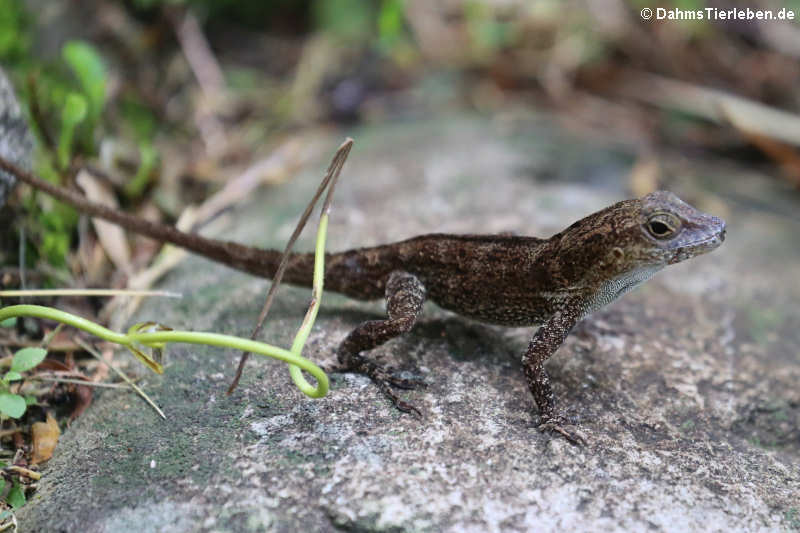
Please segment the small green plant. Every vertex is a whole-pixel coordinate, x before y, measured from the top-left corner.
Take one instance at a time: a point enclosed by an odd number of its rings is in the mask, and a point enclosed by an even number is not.
[[[0,59],[11,63],[19,61],[28,55],[32,41],[29,29],[30,24],[22,2],[15,0],[0,0]]]
[[[73,152],[73,140],[75,131],[80,124],[86,119],[87,115],[88,105],[86,100],[81,94],[74,92],[70,92],[67,96],[62,112],[61,121],[61,130],[57,147],[57,156],[59,168],[63,170],[67,169],[71,160]]]
[[[106,101],[107,73],[101,56],[91,44],[80,41],[70,41],[63,46],[60,60],[46,61],[27,55],[20,56],[9,65],[11,76],[18,88],[27,89],[20,92],[28,111],[29,123],[37,139],[34,161],[35,170],[50,182],[63,183],[73,161],[90,159],[98,153],[98,140],[102,137],[101,120]],[[23,203],[30,217],[28,237],[32,240],[27,257],[30,265],[42,259],[52,266],[64,269],[73,241],[78,218],[73,210],[59,203],[41,205],[33,194],[23,199]],[[30,37],[34,34],[17,20],[17,29]],[[0,34],[4,23],[0,19]]]
[[[23,396],[10,392],[11,382],[23,379],[22,373],[34,368],[42,362],[47,355],[47,351],[42,348],[36,348],[30,347],[21,349],[14,354],[9,371],[4,374],[0,381],[0,413],[12,418],[18,419],[25,413],[28,403]]]
[[[199,344],[230,348],[255,353],[283,361],[290,365],[290,374],[298,388],[309,397],[316,398],[324,397],[329,389],[329,378],[317,365],[299,355],[309,334],[319,307],[320,298],[314,298],[307,314],[290,350],[234,336],[212,333],[189,331],[175,331],[154,323],[139,323],[131,327],[126,334],[115,332],[83,318],[52,308],[34,305],[16,305],[0,309],[0,320],[21,316],[38,317],[63,323],[125,347],[150,369],[157,373],[164,373],[161,361],[161,351],[168,342]],[[20,373],[38,365],[44,358],[46,351],[38,348],[26,348],[16,353],[11,369],[0,381],[0,390],[5,386],[5,392],[0,392],[0,412],[17,419],[23,415],[26,407],[26,400],[21,396],[8,392],[9,382],[23,378]],[[315,266],[315,279],[319,284],[314,288],[315,294],[321,294],[321,281],[323,269],[322,259],[324,255],[324,234],[327,224],[322,222],[318,236],[317,257],[319,266]],[[299,371],[304,370],[314,377],[317,382],[316,386],[309,384]]]
[[[282,257],[281,264],[273,280],[270,295],[279,284],[292,247],[321,196],[327,190],[321,209],[315,247],[311,302],[301,325],[289,350],[252,340],[222,334],[188,331],[175,331],[154,322],[139,323],[131,327],[126,334],[117,333],[91,321],[53,308],[35,305],[18,305],[0,308],[0,324],[14,317],[27,316],[48,319],[66,324],[127,348],[143,363],[158,374],[163,372],[161,361],[162,352],[167,342],[198,344],[233,348],[244,352],[239,369],[250,352],[281,360],[289,364],[290,376],[300,391],[312,398],[323,398],[329,390],[329,377],[316,365],[300,355],[307,340],[318,312],[323,292],[326,237],[333,192],[340,173],[354,142],[348,138],[338,149],[317,191],[301,217]],[[25,352],[20,349],[18,363],[16,355],[11,369],[2,380],[8,386],[9,381],[21,378],[20,372],[35,367],[45,358],[40,352]],[[24,411],[25,399],[9,393],[2,393],[0,397],[0,410],[11,416],[20,417]],[[252,338],[256,336],[267,314],[271,300],[269,295]],[[316,386],[309,383],[302,374],[304,370],[316,379]],[[32,178],[15,170],[16,176],[22,180],[30,182]],[[238,374],[230,390],[234,389]]]
[[[107,94],[109,76],[106,62],[96,47],[88,42],[76,40],[67,42],[62,46],[60,57],[44,59],[35,55],[36,26],[30,22],[36,18],[13,0],[0,0],[0,59],[18,90],[27,111],[30,126],[38,141],[34,154],[34,168],[38,174],[55,183],[64,183],[74,164],[94,160],[99,152],[99,141],[110,135],[132,140],[139,145],[139,167],[124,188],[128,197],[139,197],[156,174],[159,158],[154,143],[158,122],[148,108],[140,103],[135,91],[128,91],[117,104],[114,122],[105,120],[108,101]],[[31,243],[22,243],[28,251],[25,258],[30,266],[42,259],[51,266],[62,269],[67,267],[70,250],[73,246],[78,218],[73,210],[58,202],[42,205],[33,194],[22,200],[29,217],[27,236]]]
[[[26,503],[26,499],[23,488],[17,479],[13,479],[11,488],[5,498],[5,502],[14,509],[17,509],[21,507]],[[5,478],[0,477],[0,494],[4,491],[7,483]],[[1,522],[8,518],[7,511],[3,511],[0,515],[0,522]],[[0,468],[4,468],[9,465],[4,461],[0,461]]]
[[[322,297],[324,282],[325,245],[332,197],[336,182],[353,143],[352,139],[347,139],[338,149],[323,180],[300,220],[282,258],[282,264],[286,264],[293,245],[322,194],[327,188],[327,194],[321,208],[315,248],[311,302],[289,350],[256,341],[223,334],[189,331],[177,331],[153,322],[138,323],[131,327],[126,334],[115,332],[86,319],[53,308],[35,305],[18,305],[0,308],[0,323],[4,323],[10,319],[21,316],[42,318],[63,323],[125,347],[144,364],[156,373],[162,373],[161,355],[166,343],[173,342],[226,347],[271,357],[288,363],[291,377],[298,388],[310,398],[323,398],[329,390],[329,377],[316,365],[301,355],[303,349],[317,315]],[[22,379],[21,373],[38,365],[46,355],[45,349],[27,348],[16,353],[10,371],[0,380],[0,387],[5,386],[5,392],[0,392],[0,411],[16,419],[24,413],[26,405],[25,399],[8,391],[9,381]],[[316,385],[309,384],[301,372],[308,372],[316,381]],[[282,271],[280,267],[273,281],[273,290],[280,282]],[[266,304],[260,320],[265,319],[268,308]]]
[[[88,113],[91,126],[95,125],[99,119],[105,104],[107,79],[105,67],[100,56],[93,46],[81,41],[69,41],[62,49],[62,57],[69,66],[80,84],[82,91],[88,102]]]

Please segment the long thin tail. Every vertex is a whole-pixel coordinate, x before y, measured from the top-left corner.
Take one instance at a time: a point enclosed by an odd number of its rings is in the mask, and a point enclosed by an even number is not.
[[[274,250],[265,250],[232,242],[205,238],[195,234],[183,232],[171,226],[155,223],[91,201],[74,191],[53,184],[41,179],[8,161],[0,156],[0,168],[16,176],[19,180],[47,193],[90,216],[105,219],[126,229],[160,241],[173,244],[218,262],[254,275],[271,279],[277,270],[281,257],[281,252]],[[287,267],[285,281],[293,284],[307,286],[311,285],[313,269],[313,254],[293,254]]]

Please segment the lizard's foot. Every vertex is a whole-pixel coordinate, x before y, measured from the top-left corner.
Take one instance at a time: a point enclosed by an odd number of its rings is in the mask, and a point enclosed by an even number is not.
[[[548,416],[542,415],[541,421],[538,427],[541,432],[548,432],[555,433],[564,437],[571,444],[580,446],[588,444],[587,440],[577,426],[570,423],[566,417],[562,415],[558,415]]]
[[[386,381],[396,388],[407,390],[412,390],[427,387],[427,384],[421,376],[418,376],[406,371],[401,371],[391,368],[384,369]]]
[[[421,411],[413,405],[399,398],[394,392],[391,387],[391,382],[382,379],[382,381],[370,376],[372,380],[389,400],[390,400],[395,407],[402,412],[409,413],[414,413],[420,417],[422,417]]]
[[[365,358],[360,358],[352,365],[346,365],[339,364],[327,367],[323,370],[329,373],[339,373],[350,372],[362,374],[368,376],[397,409],[403,412],[416,414],[422,416],[421,411],[409,403],[399,398],[391,387],[400,389],[409,390],[427,386],[424,380],[417,376],[403,377],[402,373],[390,368],[386,368]]]

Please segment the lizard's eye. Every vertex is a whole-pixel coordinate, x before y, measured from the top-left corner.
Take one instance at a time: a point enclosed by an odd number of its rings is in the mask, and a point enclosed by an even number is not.
[[[649,234],[655,238],[660,239],[670,238],[676,233],[680,226],[680,221],[672,215],[665,213],[661,213],[652,216],[646,223],[646,228]]]

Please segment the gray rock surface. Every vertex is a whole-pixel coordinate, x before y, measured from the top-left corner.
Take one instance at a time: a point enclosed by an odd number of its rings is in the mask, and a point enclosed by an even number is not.
[[[403,396],[424,411],[424,419],[399,414],[363,376],[334,375],[330,395],[320,400],[307,399],[293,387],[284,364],[252,359],[239,390],[230,398],[223,394],[236,366],[237,354],[204,347],[173,346],[166,375],[146,378],[146,389],[169,415],[166,423],[133,395],[106,391],[65,433],[32,501],[18,513],[22,531],[477,531],[786,531],[800,528],[800,308],[797,201],[780,182],[729,166],[674,159],[666,184],[687,201],[729,220],[729,238],[716,253],[666,270],[644,286],[581,323],[548,365],[558,400],[579,417],[590,442],[582,448],[542,433],[518,362],[531,330],[488,327],[429,306],[415,331],[376,350],[374,355],[424,377],[430,386]],[[628,195],[623,186],[633,160],[622,151],[565,134],[545,118],[516,113],[493,121],[455,117],[351,131],[356,143],[338,189],[329,237],[330,249],[373,244],[431,231],[551,234],[580,217]],[[182,301],[150,300],[136,320],[154,319],[175,327],[248,335],[268,283],[194,257],[168,276],[162,288],[184,292]],[[237,213],[229,237],[265,246],[282,246],[327,162],[320,159],[316,169],[267,192]],[[330,363],[334,346],[359,322],[381,316],[382,307],[327,294],[305,354],[316,362]],[[309,298],[309,290],[284,287],[263,336],[274,344],[288,346]],[[331,153],[341,139],[330,138]]]
[[[2,68],[0,68],[0,155],[25,168],[30,169],[33,145],[33,140],[14,93],[13,89]],[[15,183],[15,178],[4,171],[0,171],[0,208],[5,202],[6,196]]]

